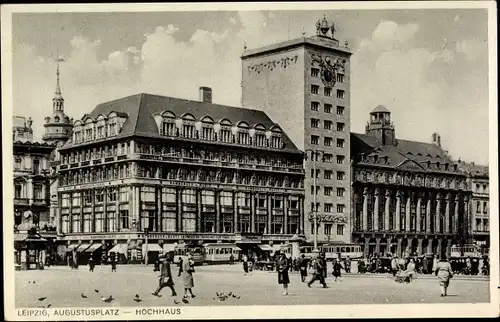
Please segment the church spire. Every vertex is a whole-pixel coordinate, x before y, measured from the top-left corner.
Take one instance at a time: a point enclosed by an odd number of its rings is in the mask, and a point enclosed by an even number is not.
[[[57,53],[56,62],[57,66],[56,73],[56,84],[55,95],[53,99],[53,110],[56,111],[63,111],[64,109],[64,98],[62,97],[62,93],[60,87],[60,63],[65,61],[61,57],[60,59],[59,53]]]

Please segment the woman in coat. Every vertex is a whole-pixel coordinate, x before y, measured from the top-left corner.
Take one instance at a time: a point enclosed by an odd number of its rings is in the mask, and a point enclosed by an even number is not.
[[[437,264],[436,269],[436,275],[437,275],[440,286],[441,292],[441,297],[447,296],[447,287],[448,289],[450,279],[453,277],[453,272],[451,266],[451,265],[448,261],[445,255],[443,255],[441,259]]]
[[[339,261],[340,260],[334,259],[333,264],[333,271],[332,273],[335,278],[335,282],[336,281],[338,280],[336,279],[341,277],[341,269],[343,268]]]
[[[289,273],[289,266],[290,268],[289,262],[284,253],[281,253],[280,256],[279,260],[277,262],[278,279],[278,283],[283,285],[284,289],[284,291],[283,295],[288,295],[288,284],[290,283],[289,276],[288,271]]]
[[[406,272],[410,279],[411,282],[414,278],[415,280],[416,272],[416,267],[415,262],[413,258],[410,258],[407,268]]]
[[[191,254],[189,254],[187,259],[183,264],[182,278],[184,285],[184,298],[188,298],[188,291],[193,299],[195,296],[192,291],[193,286],[194,288],[194,284],[193,273],[195,272],[194,267],[194,262],[193,262]]]

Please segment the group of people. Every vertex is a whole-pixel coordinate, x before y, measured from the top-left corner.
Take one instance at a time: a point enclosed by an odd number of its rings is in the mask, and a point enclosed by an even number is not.
[[[155,265],[154,271],[160,271],[159,282],[158,288],[151,294],[160,297],[161,290],[166,287],[170,288],[171,292],[171,296],[176,297],[177,293],[173,285],[175,285],[171,266],[172,266],[174,257],[172,253],[166,253],[159,258],[158,265]],[[189,297],[194,298],[195,296],[192,290],[194,287],[194,279],[193,275],[195,271],[194,264],[191,254],[188,254],[186,262],[179,258],[179,264],[178,262],[179,269],[177,277],[181,277],[182,282],[184,289],[184,293],[183,298],[187,298]]]

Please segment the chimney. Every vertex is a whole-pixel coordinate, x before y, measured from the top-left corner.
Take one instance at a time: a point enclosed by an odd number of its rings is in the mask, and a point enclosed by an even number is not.
[[[209,87],[199,87],[199,99],[201,102],[208,103],[212,103],[212,89]]]
[[[441,147],[441,143],[440,136],[438,133],[433,133],[432,136],[432,143],[440,147]]]

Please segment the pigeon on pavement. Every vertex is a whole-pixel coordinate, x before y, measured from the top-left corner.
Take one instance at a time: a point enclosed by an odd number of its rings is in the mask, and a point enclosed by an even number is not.
[[[188,304],[189,304],[189,301],[185,298],[183,298],[182,301],[183,303]]]
[[[44,301],[47,297],[42,297],[37,299],[40,301]]]
[[[99,290],[95,289],[94,291],[97,293],[99,293]]]
[[[109,303],[115,299],[111,296],[113,295],[110,295],[110,296],[106,298],[107,297],[101,297],[101,301],[102,300],[107,303]]]

